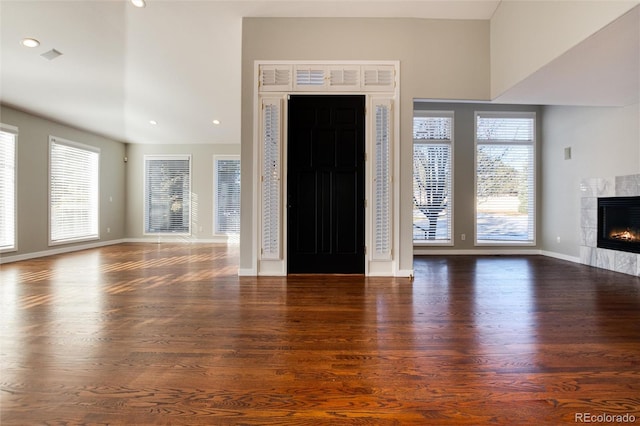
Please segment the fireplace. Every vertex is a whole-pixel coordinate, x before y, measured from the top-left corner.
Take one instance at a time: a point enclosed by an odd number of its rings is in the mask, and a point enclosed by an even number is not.
[[[634,196],[630,197],[614,197],[598,198],[597,223],[597,247],[635,253],[640,253],[640,196]]]

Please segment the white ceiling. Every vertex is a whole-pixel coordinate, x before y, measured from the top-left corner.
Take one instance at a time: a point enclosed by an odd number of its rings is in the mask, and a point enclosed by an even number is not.
[[[425,0],[342,0],[334,1],[312,0],[283,1],[269,0],[201,0],[147,0],[147,7],[138,10],[125,0],[43,1],[16,1],[0,0],[0,84],[0,101],[8,105],[119,140],[134,143],[197,143],[236,144],[240,142],[241,56],[242,17],[403,17],[445,19],[490,19],[500,0],[443,1]],[[499,101],[535,103],[575,103],[572,97],[582,95],[584,102],[592,102],[585,94],[585,85],[609,75],[621,66],[626,72],[613,76],[617,82],[635,82],[634,88],[622,83],[619,89],[626,94],[633,90],[637,101],[638,68],[629,68],[630,63],[637,65],[638,14],[606,41],[620,44],[635,30],[635,42],[625,41],[617,53],[595,42],[573,56],[558,59],[501,97]],[[35,37],[42,44],[30,50],[19,43],[25,37]],[[52,49],[64,54],[52,61],[40,56]],[[585,67],[594,71],[583,79],[577,77]],[[610,66],[591,67],[600,61]],[[221,125],[213,125],[212,119],[220,119]]]
[[[630,105],[640,102],[640,8],[636,7],[562,55],[549,63],[498,97],[493,101],[503,103],[525,103],[547,105],[616,106]]]

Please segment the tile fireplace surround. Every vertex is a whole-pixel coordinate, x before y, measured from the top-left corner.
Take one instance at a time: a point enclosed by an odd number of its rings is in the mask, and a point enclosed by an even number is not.
[[[581,198],[581,235],[580,258],[581,263],[592,266],[632,275],[640,276],[640,254],[597,248],[597,197],[632,196],[640,196],[640,174],[621,176],[613,178],[593,178],[583,179],[580,184]]]

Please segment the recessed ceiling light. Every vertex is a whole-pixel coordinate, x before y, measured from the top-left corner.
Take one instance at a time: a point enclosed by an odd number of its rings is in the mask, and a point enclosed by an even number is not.
[[[41,44],[40,43],[37,39],[31,38],[24,38],[21,43],[22,43],[23,46],[31,48],[37,47]]]
[[[153,120],[151,120],[148,122],[152,125],[157,125],[157,121]]]
[[[214,125],[219,125],[221,123],[220,120],[216,119],[214,119],[213,122]]]
[[[135,7],[142,8],[146,6],[146,4],[145,0],[131,0],[131,2]]]

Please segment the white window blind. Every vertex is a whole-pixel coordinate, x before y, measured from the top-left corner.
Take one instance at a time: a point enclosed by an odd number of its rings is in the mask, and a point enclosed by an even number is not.
[[[454,113],[447,111],[424,111],[416,110],[414,114],[413,127],[413,199],[414,203],[413,218],[413,237],[414,243],[429,243],[440,244],[452,242],[452,169],[453,127]]]
[[[374,100],[375,121],[374,126],[375,131],[374,140],[375,144],[374,183],[374,237],[374,250],[372,258],[378,260],[391,258],[391,207],[392,203],[391,196],[391,134],[392,130],[391,121],[391,100],[379,101]]]
[[[0,125],[0,252],[16,250],[16,148],[17,130],[13,128],[9,130],[9,126]]]
[[[239,234],[240,230],[240,159],[237,156],[233,157],[220,157],[214,159],[215,187],[215,221],[214,232],[217,234]]]
[[[535,113],[476,113],[476,244],[504,243],[535,244]]]
[[[100,149],[50,136],[50,171],[49,192],[50,244],[57,244],[80,240],[99,239],[99,171]]]
[[[175,156],[145,156],[145,209],[144,213],[145,233],[152,234],[189,234],[191,229],[191,159],[189,155],[179,155]]]
[[[295,74],[295,87],[300,88],[306,86],[325,86],[325,71],[324,67],[296,67]]]
[[[280,161],[281,139],[281,102],[279,98],[263,99],[261,139],[262,162],[261,167],[261,178],[262,182],[261,195],[261,218],[262,246],[261,255],[262,259],[280,259],[280,210],[281,198],[280,179],[281,165]]]

